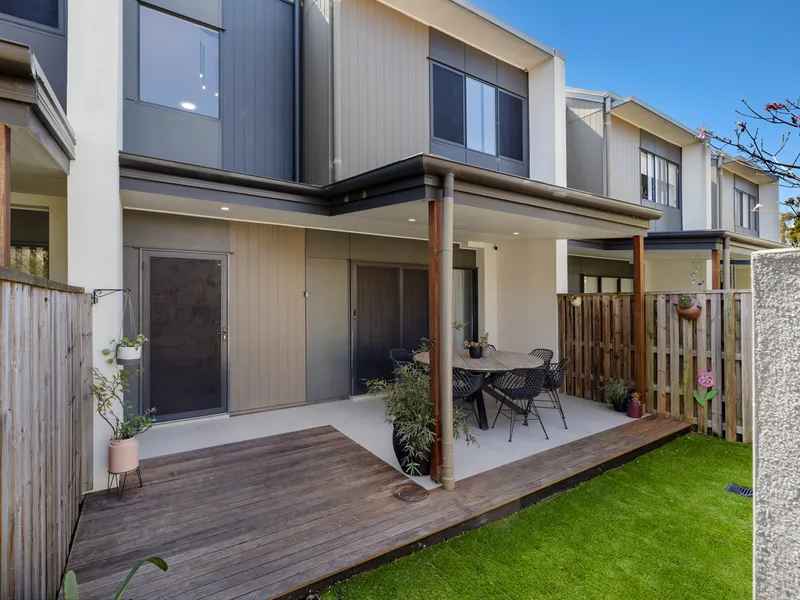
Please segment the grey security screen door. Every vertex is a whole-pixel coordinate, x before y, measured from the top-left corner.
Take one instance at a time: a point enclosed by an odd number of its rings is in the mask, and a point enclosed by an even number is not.
[[[157,251],[143,251],[143,320],[149,343],[145,345],[143,388],[143,408],[156,407],[159,421],[221,413],[227,411],[227,255]]]

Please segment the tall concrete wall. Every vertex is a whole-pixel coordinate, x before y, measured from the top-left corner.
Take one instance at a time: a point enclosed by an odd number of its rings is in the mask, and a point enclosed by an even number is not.
[[[753,285],[755,352],[755,523],[754,600],[788,600],[800,597],[800,440],[797,433],[800,422],[800,343],[800,250],[776,250],[756,253],[753,258]]]

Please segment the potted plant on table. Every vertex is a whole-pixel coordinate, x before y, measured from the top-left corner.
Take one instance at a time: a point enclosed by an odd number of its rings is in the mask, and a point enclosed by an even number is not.
[[[606,404],[613,407],[616,412],[626,412],[629,399],[631,394],[628,386],[623,379],[611,379],[608,383],[601,388],[603,398]]]
[[[678,314],[683,318],[687,320],[694,321],[701,315],[702,308],[693,295],[684,294],[679,297],[676,307]]]
[[[132,339],[125,337],[118,341],[112,340],[112,345],[115,346],[115,355],[113,358],[111,349],[106,349],[102,351],[103,355],[109,357],[107,361],[109,364],[113,364],[114,360],[121,365],[135,365],[141,363],[142,353],[142,347],[148,340],[143,334],[139,334]]]
[[[430,475],[430,450],[435,440],[435,418],[430,399],[430,380],[427,368],[417,364],[404,364],[395,371],[395,380],[375,379],[366,382],[369,394],[376,396],[383,396],[385,403],[385,420],[393,426],[392,442],[394,451],[403,472],[409,475]],[[466,420],[464,413],[454,405],[453,412],[453,432],[455,440],[463,437],[469,445],[477,441],[470,425]]]
[[[482,357],[483,353],[487,346],[486,338],[481,338],[481,341],[475,341],[465,340],[463,343],[464,348],[467,348],[469,351],[470,358],[474,359],[478,359]]]

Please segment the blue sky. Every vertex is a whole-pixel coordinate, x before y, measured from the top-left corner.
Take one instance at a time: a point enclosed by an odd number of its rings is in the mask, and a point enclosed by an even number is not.
[[[560,50],[565,54],[567,85],[599,90],[611,90],[623,96],[634,95],[693,129],[704,124],[719,134],[731,137],[742,97],[760,107],[770,101],[800,96],[800,50],[795,10],[791,6],[795,1],[770,5],[749,0],[673,0],[669,2],[617,0],[611,3],[583,0],[471,0],[476,4],[543,43]],[[782,190],[782,198],[792,195],[788,190]],[[775,125],[767,130],[776,132]]]

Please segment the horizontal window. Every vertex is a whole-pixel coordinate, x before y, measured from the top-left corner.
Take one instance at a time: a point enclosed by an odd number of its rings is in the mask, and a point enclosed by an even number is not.
[[[759,227],[759,214],[755,209],[758,203],[757,197],[740,190],[734,188],[734,211],[736,224],[741,227],[758,231]]]
[[[218,118],[219,114],[219,32],[141,5],[140,11],[139,68],[139,98],[143,101],[192,113]]]
[[[524,100],[496,87],[432,62],[432,133],[434,138],[452,143],[481,153],[520,161],[524,161]]]
[[[0,0],[0,13],[49,27],[55,28],[59,28],[59,0]]]
[[[679,208],[679,183],[680,169],[677,164],[644,150],[640,150],[641,199],[676,208]]]

